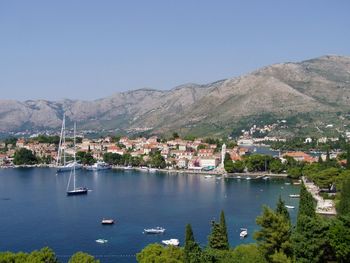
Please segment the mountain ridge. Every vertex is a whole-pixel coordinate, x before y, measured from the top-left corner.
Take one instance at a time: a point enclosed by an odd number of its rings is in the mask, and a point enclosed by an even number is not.
[[[119,92],[107,97],[89,101],[64,99],[58,101],[42,100],[27,100],[22,102],[13,100],[0,100],[0,130],[4,132],[21,130],[28,126],[34,129],[56,129],[60,126],[63,112],[65,112],[69,121],[78,121],[81,128],[112,129],[117,128],[128,131],[133,130],[148,130],[154,133],[161,133],[179,129],[185,132],[195,131],[205,126],[208,132],[223,131],[230,129],[245,118],[267,115],[284,118],[305,114],[324,113],[333,115],[350,111],[350,57],[329,55],[319,57],[299,62],[291,62],[272,64],[235,78],[219,80],[206,84],[189,83],[177,86],[169,90],[159,90],[148,88]]]

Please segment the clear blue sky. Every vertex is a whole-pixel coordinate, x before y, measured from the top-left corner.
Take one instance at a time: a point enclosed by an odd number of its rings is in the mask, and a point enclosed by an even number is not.
[[[350,55],[350,1],[312,0],[286,0],[226,1],[182,0],[136,1],[132,0],[118,1],[61,0],[57,1],[16,0],[0,1],[0,99],[58,99],[65,98],[90,100],[111,95],[115,92],[141,88],[169,89],[187,82],[206,83],[243,74],[272,63],[303,60],[327,54]]]

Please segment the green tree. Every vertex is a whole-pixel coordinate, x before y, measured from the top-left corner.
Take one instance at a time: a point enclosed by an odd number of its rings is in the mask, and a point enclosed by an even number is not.
[[[95,259],[94,257],[86,253],[82,252],[77,252],[71,257],[68,263],[99,263],[100,261]]]
[[[79,160],[83,165],[91,165],[95,163],[96,162],[94,158],[90,152],[86,152],[80,151],[76,153],[76,157],[78,161]]]
[[[311,217],[303,214],[298,216],[298,220],[297,227],[292,236],[293,247],[296,260],[296,262],[305,263],[310,263],[327,262],[327,259],[332,255],[332,251],[330,243],[328,231],[330,227],[330,222],[320,217]]]
[[[316,216],[315,209],[316,204],[315,201],[312,196],[307,190],[304,184],[302,184],[300,192],[300,199],[299,206],[298,217],[297,226],[299,226],[299,217],[303,215],[310,217],[312,217],[312,218]]]
[[[224,164],[224,169],[227,170],[225,171],[230,173],[233,172],[233,161],[231,159],[230,154],[226,153],[225,155]]]
[[[184,262],[187,263],[195,263],[200,262],[201,254],[201,250],[199,246],[195,241],[191,225],[187,223],[186,228],[185,238],[184,255]]]
[[[39,163],[35,155],[29,150],[25,148],[20,148],[15,152],[14,157],[13,163],[16,165],[31,165]]]
[[[349,261],[350,257],[350,216],[341,216],[334,220],[329,232],[330,232],[330,243],[335,253],[338,262],[344,263]]]
[[[161,155],[159,151],[158,151],[155,153],[150,154],[150,161],[149,163],[152,167],[161,168],[163,169],[166,168],[166,163],[164,157]]]
[[[215,222],[214,220],[212,223],[212,229],[211,233],[208,238],[209,240],[209,248],[213,249],[224,250],[228,250],[229,248],[227,230],[224,213],[225,212],[221,211],[220,219],[220,223]]]
[[[291,231],[291,227],[290,223],[286,220],[284,216],[274,212],[273,210],[265,206],[264,205],[262,214],[256,218],[256,222],[261,228],[260,230],[254,233],[254,237],[257,241],[259,247],[264,255],[265,255],[266,259],[271,260],[271,257],[274,253],[279,252],[283,253],[288,257],[292,256],[292,246],[290,241]]]
[[[288,211],[286,207],[285,208],[285,204],[280,195],[277,203],[276,212],[276,213],[282,215],[289,223],[290,221],[290,216]]]
[[[232,254],[232,262],[239,263],[246,263],[250,262],[259,263],[267,263],[267,261],[261,252],[258,248],[256,244],[243,244],[245,245],[240,245],[235,247]]]
[[[291,167],[289,168],[288,168],[287,172],[289,177],[295,179],[299,179],[302,175],[302,168],[300,167]]]
[[[269,164],[269,170],[273,173],[281,173],[284,169],[285,171],[285,168],[283,164],[280,159],[276,158],[272,160],[271,160]]]
[[[178,247],[171,246],[167,247],[164,247],[159,244],[151,244],[147,246],[139,253],[137,253],[136,258],[139,263],[183,263],[184,261],[184,254],[182,249]]]
[[[350,169],[350,146],[347,146],[347,150],[346,161],[346,169]]]
[[[172,137],[173,139],[177,139],[180,138],[179,134],[177,132],[173,132]]]
[[[8,252],[0,253],[0,262],[3,263],[58,263],[58,261],[54,252],[50,248],[46,247],[40,250],[36,250],[30,253],[25,253],[21,252],[17,253]]]
[[[350,176],[347,176],[343,182],[342,187],[340,198],[339,202],[337,206],[337,210],[340,216],[341,215],[350,215]]]
[[[237,173],[241,173],[244,172],[245,166],[244,162],[239,160],[237,162],[236,160],[233,164],[233,172]]]
[[[112,165],[120,165],[124,164],[122,162],[122,156],[120,154],[114,153],[105,153],[103,156],[103,158],[104,162],[105,162]]]

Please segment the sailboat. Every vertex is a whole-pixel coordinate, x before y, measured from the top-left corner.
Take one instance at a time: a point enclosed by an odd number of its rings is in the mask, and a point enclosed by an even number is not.
[[[86,194],[88,193],[88,189],[85,187],[76,187],[76,167],[74,166],[72,166],[69,179],[67,186],[67,191],[66,191],[68,196],[73,195],[81,195]],[[76,148],[75,144],[76,132],[76,123],[74,123],[74,162],[76,162]],[[69,190],[71,178],[73,177],[73,189],[71,190]]]
[[[65,113],[63,116],[62,126],[61,131],[59,144],[57,157],[56,164],[57,172],[66,172],[71,171],[74,166],[76,170],[77,169],[81,169],[82,167],[83,166],[74,160],[72,163],[72,161],[68,162],[66,160],[66,154],[65,150],[66,144],[65,134],[66,136],[65,127]],[[75,148],[75,143],[74,146]]]

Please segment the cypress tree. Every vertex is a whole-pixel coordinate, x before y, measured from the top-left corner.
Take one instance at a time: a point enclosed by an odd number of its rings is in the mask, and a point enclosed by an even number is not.
[[[191,225],[187,223],[186,228],[185,237],[184,256],[184,262],[187,263],[194,263],[199,262],[200,258],[201,250],[199,246],[195,241]]]
[[[286,207],[285,208],[285,204],[280,195],[277,203],[276,212],[276,213],[282,215],[286,220],[290,222],[290,216],[288,211]]]
[[[209,242],[209,247],[213,249],[224,250],[228,250],[229,248],[227,230],[224,213],[222,210],[220,217],[220,223],[215,222],[214,220],[212,223],[212,231],[209,237],[208,236]]]
[[[222,239],[223,243],[225,248],[223,248],[227,250],[229,249],[229,245],[227,229],[225,217],[224,212],[222,209],[220,216],[220,224]]]
[[[348,176],[344,181],[342,187],[341,193],[340,200],[337,207],[337,210],[339,214],[344,216],[346,215],[350,215],[350,176]]]
[[[323,160],[320,154],[318,158],[318,163],[322,165],[323,164]]]
[[[347,149],[347,155],[346,162],[347,160],[346,167],[348,169],[350,169],[350,146],[348,146]]]
[[[307,190],[304,184],[302,184],[300,192],[300,198],[299,207],[298,218],[302,215],[304,215],[312,218],[316,216],[315,209],[315,201],[312,196]]]
[[[327,147],[326,156],[326,162],[325,160],[327,166],[328,164],[329,166],[330,160],[330,155],[329,150]]]

